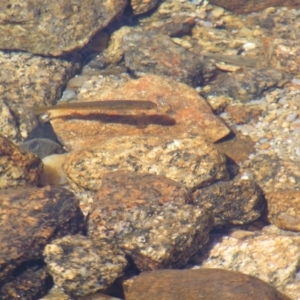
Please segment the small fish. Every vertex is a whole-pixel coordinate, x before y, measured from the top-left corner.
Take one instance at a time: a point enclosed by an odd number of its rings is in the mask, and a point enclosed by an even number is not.
[[[202,53],[203,56],[208,58],[210,59],[214,59],[218,61],[223,61],[223,62],[239,66],[245,66],[254,68],[260,66],[265,66],[267,63],[264,57],[258,58],[247,57],[243,56],[235,55],[226,55],[215,53],[210,53],[206,52],[208,53]]]
[[[48,113],[55,110],[91,110],[95,109],[104,110],[148,110],[157,108],[157,104],[153,102],[149,101],[137,100],[106,100],[102,101],[80,102],[72,102],[57,104],[59,105],[40,107],[27,107],[27,109],[31,110],[34,114],[39,115]]]

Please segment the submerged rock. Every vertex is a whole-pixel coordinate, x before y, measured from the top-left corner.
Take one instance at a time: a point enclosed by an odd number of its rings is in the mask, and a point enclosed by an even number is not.
[[[73,234],[83,231],[84,221],[83,215],[79,208],[79,203],[72,193],[62,188],[53,188],[49,186],[41,189],[31,188],[7,189],[0,191],[0,211],[1,215],[0,224],[0,240],[1,244],[0,255],[0,279],[1,283],[0,294],[0,299],[16,299],[20,297],[24,299],[37,299],[41,294],[45,294],[49,286],[49,276],[45,269],[42,254],[45,245],[54,239],[69,234]]]
[[[133,171],[139,173],[146,173],[164,176],[177,182],[182,184],[188,188],[193,188],[219,180],[228,180],[228,174],[225,162],[225,156],[223,155],[202,137],[180,138],[168,138],[137,136],[125,136],[108,139],[98,146],[88,149],[75,151],[69,155],[63,166],[68,178],[70,184],[75,190],[80,191],[83,189],[92,190],[97,190],[101,184],[103,176],[107,173],[118,170],[123,171]]]
[[[123,252],[115,247],[111,241],[92,241],[87,237],[80,235],[68,236],[55,240],[50,244],[45,247],[44,254],[48,269],[53,278],[56,285],[63,289],[65,292],[73,297],[85,296],[107,288],[118,278],[122,275],[127,264],[127,261]]]
[[[17,146],[4,137],[0,135],[0,189],[12,187],[20,187],[28,185],[38,185],[39,177],[42,171],[42,161],[36,156],[34,154],[21,149]]]
[[[211,214],[203,208],[199,209],[191,205],[185,204],[187,196],[187,190],[181,185],[165,177],[146,174],[139,174],[132,172],[114,172],[103,177],[103,183],[96,195],[88,219],[88,233],[93,241],[104,239],[108,240],[115,244],[131,258],[139,270],[153,270],[167,268],[174,268],[184,266],[192,255],[205,244],[208,238],[208,234],[213,225]]]
[[[204,299],[217,300],[221,299],[232,300],[251,300],[255,299],[274,300],[290,300],[270,285],[255,277],[246,275],[241,273],[217,269],[201,269],[199,270],[166,270],[143,273],[133,279],[131,284],[126,292],[126,300],[146,299],[149,300],[175,300],[186,299],[193,300]]]
[[[16,49],[31,52],[37,54],[58,56],[82,48],[94,34],[108,25],[110,21],[122,12],[127,2],[124,0],[107,0],[103,1],[95,0],[87,0],[83,2],[78,0],[66,1],[60,1],[60,6],[55,2],[51,2],[43,0],[29,0],[27,1],[19,1],[3,6],[0,17],[0,48],[5,49]]]

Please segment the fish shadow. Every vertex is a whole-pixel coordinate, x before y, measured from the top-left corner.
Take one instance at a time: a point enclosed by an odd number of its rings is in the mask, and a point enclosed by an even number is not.
[[[103,113],[93,113],[85,115],[75,113],[70,116],[66,116],[52,117],[51,119],[59,118],[63,118],[66,120],[71,120],[75,119],[101,122],[102,123],[108,123],[123,124],[135,126],[139,128],[146,128],[149,124],[164,126],[173,126],[177,123],[175,119],[165,114],[160,114],[146,115],[148,114],[130,115],[109,114]]]

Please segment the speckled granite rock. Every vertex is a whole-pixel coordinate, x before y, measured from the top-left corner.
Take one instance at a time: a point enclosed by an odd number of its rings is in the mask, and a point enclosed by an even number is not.
[[[157,7],[152,13],[149,17],[154,19],[155,21],[170,18],[171,18],[173,14],[187,12],[189,13],[195,11],[195,5],[188,1],[164,0],[166,1],[161,1]]]
[[[255,151],[247,159],[240,163],[240,172],[254,179],[266,193],[278,191],[291,190],[299,190],[300,186],[300,174],[299,170],[300,162],[300,149],[299,110],[300,104],[298,100],[300,93],[298,84],[294,85],[299,79],[294,79],[291,83],[286,85],[283,89],[277,89],[269,93],[263,98],[258,101],[251,101],[253,106],[259,106],[264,107],[263,113],[257,121],[254,119],[244,124],[236,126],[239,131],[250,138],[255,142],[254,147]]]
[[[228,10],[241,14],[245,14],[265,9],[265,8],[277,6],[290,6],[294,7],[300,4],[300,0],[287,0],[283,1],[279,0],[266,0],[262,1],[258,0],[233,0],[229,1],[223,0],[209,0],[209,2],[215,5],[223,7]]]
[[[254,20],[256,24],[267,29],[268,32],[263,40],[265,49],[267,50],[268,58],[274,67],[289,74],[297,75],[295,76],[298,77],[300,72],[299,65],[299,57],[297,54],[299,50],[299,45],[297,42],[299,39],[298,29],[300,25],[299,14],[299,9],[271,8],[262,12],[255,17],[249,17],[250,22]],[[300,2],[299,0],[293,2],[299,6]],[[285,1],[286,4],[289,1]]]
[[[3,289],[0,288],[0,295],[1,299],[20,299],[11,295],[21,293],[24,299],[37,299],[37,295],[32,293],[45,293],[45,282],[46,276],[41,268],[42,262],[42,252],[46,244],[55,238],[61,237],[67,234],[73,234],[82,231],[84,224],[83,216],[79,208],[77,199],[72,193],[62,188],[55,188],[47,187],[42,189],[32,188],[7,189],[0,192],[0,210],[1,214],[0,225],[0,239],[1,243],[0,260],[0,279]],[[40,282],[34,283],[27,282],[31,276],[34,281],[38,279],[32,274],[36,272],[42,272],[41,276],[39,276]],[[26,265],[28,265],[29,276],[26,276]]]
[[[208,62],[209,66],[204,67],[205,61],[198,56],[188,51],[179,45],[174,43],[168,36],[151,32],[130,32],[123,37],[122,45],[124,52],[125,65],[136,75],[154,74],[168,76],[177,81],[188,84],[192,86],[197,86],[203,83],[203,68],[211,69],[211,77],[215,69],[213,65]],[[205,75],[209,76],[208,71]]]
[[[135,15],[142,14],[147,12],[156,6],[156,4],[160,1],[158,0],[132,0],[131,2],[131,6]]]
[[[36,118],[23,106],[30,106],[35,105],[39,106],[53,104],[60,96],[62,89],[66,83],[79,69],[80,65],[75,56],[67,58],[50,58],[35,56],[31,54],[20,52],[6,52],[0,51],[0,93],[2,101],[13,113],[3,106],[1,122],[3,124],[0,129],[2,134],[19,141],[27,136],[30,131],[37,125]],[[14,123],[18,125],[10,128]]]
[[[61,117],[67,113],[53,111],[51,123],[60,140],[68,150],[82,148],[89,148],[101,143],[111,137],[130,135],[160,136],[162,137],[171,136],[177,138],[188,135],[203,135],[210,141],[214,142],[228,135],[230,131],[219,118],[212,113],[211,109],[204,99],[200,97],[195,89],[166,77],[152,75],[148,75],[136,80],[131,80],[125,83],[125,79],[117,80],[113,77],[110,79],[92,78],[85,83],[79,91],[78,98],[81,101],[104,100],[118,99],[123,100],[149,100],[157,103],[158,107],[157,112],[149,111],[106,112],[100,111],[98,113],[83,111],[78,115],[70,110],[66,119]],[[113,81],[114,85],[111,83],[109,89],[106,81]]]
[[[262,191],[254,181],[248,180],[237,179],[227,182],[219,182],[205,188],[198,190],[192,194],[192,203],[199,207],[211,210],[214,216],[215,224],[220,226],[244,224],[252,222],[260,217],[266,205],[264,200]]]
[[[269,192],[265,195],[268,205],[268,220],[273,224],[280,228],[289,230],[300,231],[300,221],[299,217],[300,203],[300,192],[297,190],[288,190],[284,191]]]
[[[130,33],[133,29],[134,28],[127,26],[122,26],[121,28],[115,31],[111,34],[109,42],[107,48],[102,52],[98,58],[94,59],[94,61],[90,64],[89,65],[98,61],[102,62],[105,64],[116,64],[121,61],[122,57],[123,59],[124,52],[122,48],[122,40],[125,34]],[[99,65],[99,62],[96,64]]]
[[[69,183],[75,190],[79,191],[83,189],[92,190],[97,190],[101,184],[103,175],[113,171],[133,171],[139,173],[147,173],[165,176],[190,188],[197,187],[204,183],[211,183],[217,180],[224,180],[228,179],[228,175],[225,163],[225,157],[216,150],[211,144],[206,142],[202,137],[186,138],[179,139],[138,136],[126,136],[108,139],[100,145],[84,150],[80,150],[72,152],[67,159],[63,167],[68,177]]]
[[[284,36],[284,38],[269,38],[267,45],[268,47],[272,47],[272,54],[270,58],[271,63],[277,67],[277,69],[288,73],[288,74],[299,75],[300,71],[298,64],[299,63],[299,59],[296,53],[299,51],[299,46],[297,42],[297,37],[293,36],[293,32],[295,29],[291,26],[295,25],[292,22],[290,29],[290,36]],[[296,29],[300,26],[297,19],[295,26]],[[280,34],[283,35],[283,33]],[[299,3],[300,5],[300,0]]]
[[[36,156],[34,154],[21,149],[17,146],[4,137],[0,135],[0,189],[12,187],[20,187],[28,185],[37,185],[40,175],[42,171],[42,161]]]
[[[198,209],[194,206],[185,204],[186,196],[186,190],[181,185],[163,177],[146,174],[137,174],[133,172],[114,172],[104,177],[102,186],[96,194],[88,219],[88,233],[92,240],[98,241],[102,239],[106,239],[117,245],[133,260],[139,270],[152,270],[166,268],[175,268],[185,265],[191,256],[206,243],[209,232],[213,225],[210,213],[203,209]]]
[[[275,288],[260,280],[252,276],[245,275],[238,272],[233,272],[217,269],[201,269],[199,270],[166,270],[143,273],[132,280],[132,284],[126,292],[126,300],[146,299],[149,300],[178,300],[183,299],[196,300],[203,299],[218,300],[222,299],[231,300],[251,300],[255,299],[274,300],[289,300],[289,298],[278,292]]]
[[[289,296],[293,290],[293,299],[297,299],[300,293],[298,275],[298,267],[300,260],[300,237],[290,234],[286,234],[276,232],[275,234],[254,232],[250,235],[244,235],[240,238],[233,235],[227,236],[220,236],[212,233],[210,242],[199,252],[204,255],[193,261],[200,263],[201,268],[219,268],[236,271],[251,275],[271,284]]]
[[[102,1],[94,0],[80,1],[76,0],[60,2],[60,6],[56,3],[43,0],[29,0],[25,1],[17,1],[2,7],[0,15],[0,48],[5,49],[15,49],[27,51],[37,54],[58,56],[74,50],[82,48],[96,32],[108,25],[110,21],[122,12],[126,4],[125,0]]]
[[[107,288],[118,278],[122,275],[127,263],[124,252],[117,249],[111,241],[106,240],[98,241],[94,240],[93,243],[89,238],[79,235],[68,236],[55,240],[50,244],[46,245],[44,252],[45,261],[49,271],[53,278],[56,285],[63,289],[65,292],[73,297],[83,296],[88,295]]]
[[[289,152],[293,152],[297,149],[299,143],[295,143],[296,149],[293,151],[293,148],[289,151],[286,145],[280,148],[276,146],[275,151],[267,150],[269,151],[261,151],[251,158],[251,161],[247,160],[243,163],[242,167],[243,167],[242,171],[247,174],[252,178],[258,183],[265,193],[283,190],[287,188],[290,189],[298,189],[300,186],[300,182],[299,163],[297,155],[293,157]],[[285,152],[286,159],[281,156],[281,157],[277,154],[279,151]],[[277,146],[280,143],[276,141],[270,141]],[[288,159],[290,155],[291,159]],[[293,141],[292,139],[289,141]]]
[[[0,100],[0,134],[11,140],[15,140],[16,137],[18,132],[18,128],[15,120],[9,108],[1,98]]]
[[[213,83],[208,93],[202,92],[206,97],[210,97],[224,95],[235,98],[243,102],[246,102],[253,99],[256,99],[262,96],[263,92],[273,87],[276,87],[286,76],[281,72],[279,70],[267,68],[263,69],[244,69],[243,72],[232,72],[234,73],[223,74],[216,79]]]

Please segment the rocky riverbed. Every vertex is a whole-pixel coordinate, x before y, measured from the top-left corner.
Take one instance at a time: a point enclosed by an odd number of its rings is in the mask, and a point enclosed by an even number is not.
[[[300,299],[299,262],[300,254],[300,171],[300,70],[298,66],[300,10],[296,1],[284,7],[277,1],[265,1],[263,6],[254,1],[234,0],[230,5],[221,1],[177,1],[173,0],[131,1],[61,1],[59,5],[40,0],[15,2],[5,6],[0,15],[0,197],[0,241],[0,299],[82,299],[150,299]],[[88,104],[107,102],[106,107]],[[138,105],[125,105],[129,99]],[[86,103],[76,107],[68,103]],[[47,107],[43,113],[36,112],[43,107]]]

